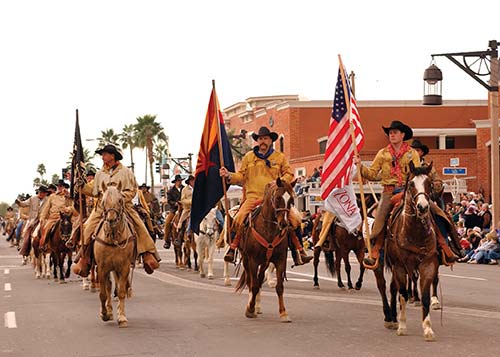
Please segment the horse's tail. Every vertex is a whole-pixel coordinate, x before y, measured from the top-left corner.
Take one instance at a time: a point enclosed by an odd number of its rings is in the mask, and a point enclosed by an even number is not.
[[[332,277],[336,276],[335,275],[334,256],[334,255],[333,251],[324,251],[325,259],[326,266],[328,270]]]
[[[247,285],[247,279],[246,272],[247,271],[243,270],[242,274],[235,288],[235,292],[242,292],[243,290]]]

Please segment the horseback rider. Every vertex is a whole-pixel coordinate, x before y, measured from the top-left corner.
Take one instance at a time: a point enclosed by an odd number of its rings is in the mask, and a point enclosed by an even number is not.
[[[224,261],[233,262],[235,251],[238,248],[244,222],[249,213],[263,200],[265,187],[270,182],[274,181],[278,178],[287,182],[291,182],[294,178],[291,168],[284,154],[273,149],[273,142],[278,139],[278,134],[270,131],[266,126],[259,128],[258,133],[253,133],[251,138],[258,143],[254,148],[243,157],[241,166],[238,172],[233,173],[228,171],[225,167],[220,167],[220,176],[225,178],[229,184],[242,184],[245,193],[245,197],[242,203],[231,227],[231,231],[235,233],[235,237],[229,249],[224,258]],[[309,262],[312,258],[307,255],[301,245],[296,235],[290,229],[292,241],[299,254],[293,254],[295,265],[300,265]]]
[[[47,241],[47,237],[51,232],[55,224],[60,218],[60,213],[64,211],[70,212],[75,216],[79,215],[73,207],[73,201],[70,197],[68,190],[69,186],[64,180],[60,179],[57,184],[57,189],[56,193],[49,196],[40,214],[40,226],[42,230],[42,235],[40,241],[40,249],[43,251],[46,247]]]
[[[137,253],[143,255],[144,268],[148,274],[152,274],[159,266],[160,258],[153,241],[138,214],[133,208],[132,200],[136,194],[137,190],[137,185],[135,177],[131,170],[120,163],[123,156],[114,145],[109,144],[95,151],[102,156],[103,166],[97,173],[94,180],[91,184],[86,184],[81,181],[77,182],[77,189],[81,189],[83,194],[96,197],[97,202],[91,214],[88,218],[84,225],[83,240],[78,263],[73,268],[73,272],[78,275],[84,277],[88,276],[90,268],[90,253],[89,246],[92,237],[103,215],[103,210],[99,202],[108,186],[116,186],[123,196],[124,204],[124,209],[134,227],[137,237]]]
[[[48,193],[48,189],[43,185],[38,188],[35,196],[33,196],[23,201],[15,200],[19,207],[29,207],[28,219],[23,230],[22,237],[23,235],[23,245],[19,253],[23,258],[23,265],[25,265],[31,249],[31,234],[38,223],[41,210],[47,200],[46,199]]]
[[[181,194],[181,198],[179,202],[182,206],[182,211],[177,227],[178,232],[182,227],[183,223],[190,217],[192,202],[193,189],[195,180],[195,176],[190,175],[185,181],[186,186],[182,190]],[[185,232],[188,233],[189,222],[188,220]]]
[[[183,188],[181,175],[177,174],[172,181],[173,186],[168,190],[167,194],[168,212],[164,225],[165,228],[164,235],[165,244],[164,242],[164,248],[169,249],[170,247],[170,241],[169,237],[171,229],[171,223],[178,209],[178,203],[181,198],[181,193]]]
[[[148,200],[149,196],[146,194],[148,194],[154,197],[151,193],[148,192],[149,187],[144,183],[137,189],[137,193],[133,200],[133,204],[134,208],[139,214],[144,223],[149,233],[153,240],[155,240],[155,232],[153,223],[151,217],[150,206]]]
[[[370,167],[364,167],[358,154],[353,159],[354,164],[359,165],[361,175],[368,180],[376,181],[380,181],[383,186],[383,191],[378,205],[370,239],[373,239],[375,243],[371,251],[371,255],[364,259],[365,268],[374,269],[378,268],[379,255],[385,239],[385,228],[387,220],[391,212],[395,202],[399,202],[403,196],[404,186],[410,173],[410,161],[416,167],[421,167],[420,158],[416,150],[411,147],[406,141],[413,137],[413,130],[401,121],[396,120],[391,122],[390,127],[382,127],[389,140],[389,144],[385,147],[378,151]],[[438,244],[446,254],[447,261],[450,262],[457,260],[457,256],[451,251],[441,235],[437,233],[438,239]],[[435,205],[430,204],[434,215],[439,208]]]

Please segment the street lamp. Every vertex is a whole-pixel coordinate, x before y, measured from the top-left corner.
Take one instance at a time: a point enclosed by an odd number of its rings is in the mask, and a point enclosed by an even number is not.
[[[500,177],[499,154],[499,143],[498,114],[499,74],[498,42],[492,39],[489,43],[489,49],[482,51],[435,54],[431,57],[442,56],[447,58],[459,67],[475,80],[488,90],[488,101],[491,132],[490,131],[491,153],[491,200],[493,208],[493,225],[496,225],[500,220]],[[433,63],[424,73],[424,94],[423,105],[442,105],[441,88],[442,74],[438,67]],[[485,82],[482,77],[490,75],[489,83]]]

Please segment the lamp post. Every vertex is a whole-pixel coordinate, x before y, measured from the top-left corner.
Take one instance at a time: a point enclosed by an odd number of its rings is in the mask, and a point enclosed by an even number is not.
[[[443,56],[447,58],[459,67],[475,80],[488,90],[488,100],[490,125],[491,173],[490,179],[491,185],[490,190],[491,200],[493,208],[492,215],[494,228],[500,221],[500,177],[499,154],[499,136],[498,121],[499,111],[498,107],[499,83],[499,73],[498,42],[495,40],[490,40],[488,49],[484,51],[433,54],[432,58],[439,56]],[[442,104],[441,88],[442,73],[433,62],[430,67],[424,71],[424,105],[438,105]],[[482,77],[490,75],[489,83],[485,82]]]

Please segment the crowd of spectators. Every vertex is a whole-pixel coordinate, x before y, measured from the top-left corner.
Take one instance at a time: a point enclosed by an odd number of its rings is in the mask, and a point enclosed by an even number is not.
[[[460,237],[461,246],[465,253],[465,257],[460,259],[459,262],[474,264],[484,264],[497,265],[500,258],[500,221],[496,229],[493,229],[491,209],[490,205],[486,203],[482,195],[471,192],[467,194],[462,194],[460,203],[454,204],[447,204],[446,209],[451,216],[457,227],[457,231]]]

